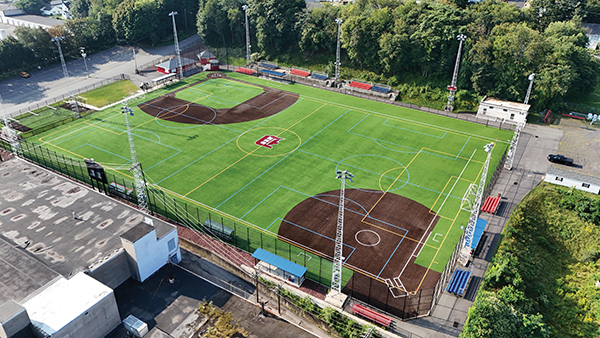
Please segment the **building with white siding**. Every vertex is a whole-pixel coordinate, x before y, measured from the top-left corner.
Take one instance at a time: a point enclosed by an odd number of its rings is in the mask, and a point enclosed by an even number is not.
[[[544,181],[550,183],[568,187],[575,187],[576,189],[596,194],[600,194],[600,178],[563,169],[558,167],[550,166],[547,171]]]
[[[530,105],[521,103],[502,100],[491,97],[485,97],[480,103],[477,115],[478,118],[483,118],[495,121],[501,121],[511,123],[526,123],[526,119],[530,106]]]

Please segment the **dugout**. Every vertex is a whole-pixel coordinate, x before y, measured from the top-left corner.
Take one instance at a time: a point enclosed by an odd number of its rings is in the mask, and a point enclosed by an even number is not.
[[[220,223],[207,219],[203,225],[204,229],[215,236],[220,238],[224,240],[231,241],[234,235],[234,229],[227,227]]]
[[[259,248],[251,255],[257,261],[256,268],[271,275],[295,286],[300,287],[304,280],[307,268],[290,261],[267,251]]]

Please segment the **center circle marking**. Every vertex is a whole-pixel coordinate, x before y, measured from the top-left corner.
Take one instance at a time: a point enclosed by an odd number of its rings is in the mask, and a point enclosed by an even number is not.
[[[355,239],[359,244],[364,246],[369,247],[375,246],[379,244],[381,240],[379,234],[372,230],[363,229],[355,233]],[[367,233],[371,234],[370,233],[374,234],[377,238],[377,242],[373,244],[369,244],[361,242],[358,238],[358,235],[363,232]]]
[[[261,127],[257,128],[253,128],[239,135],[236,140],[236,144],[239,149],[249,155],[260,157],[275,157],[284,156],[293,152],[299,148],[302,143],[300,136],[296,133],[290,130],[278,127]],[[285,153],[269,155],[256,154],[252,152],[257,150],[248,151],[242,148],[240,141],[241,137],[250,132],[262,129],[277,129],[282,130],[285,132],[289,132],[296,136],[298,140],[298,145],[292,150]],[[258,150],[262,146],[256,146]]]

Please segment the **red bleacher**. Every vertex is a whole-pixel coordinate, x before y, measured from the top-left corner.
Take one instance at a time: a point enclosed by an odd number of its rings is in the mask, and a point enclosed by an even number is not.
[[[240,67],[235,71],[237,72],[249,75],[252,75],[256,72],[254,70],[241,67]]]
[[[359,315],[370,320],[387,328],[391,325],[392,319],[388,317],[370,309],[355,303],[352,307],[351,312],[356,315]]]
[[[310,72],[306,71],[299,70],[295,69],[291,69],[289,72],[290,74],[299,76],[306,77],[310,75]]]
[[[500,203],[501,195],[499,193],[497,197],[487,197],[481,209],[484,212],[490,213],[494,214],[497,210]]]
[[[372,85],[364,83],[356,82],[357,81],[352,81],[348,84],[352,87],[353,87],[366,90],[370,90],[372,86]]]

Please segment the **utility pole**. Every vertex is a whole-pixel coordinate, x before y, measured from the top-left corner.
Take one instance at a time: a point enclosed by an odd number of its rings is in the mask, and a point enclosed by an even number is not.
[[[139,74],[139,72],[137,64],[136,52],[135,47],[132,47],[134,62],[135,74]]]
[[[67,85],[69,94],[71,100],[70,104],[75,113],[76,119],[81,117],[78,106],[77,102],[74,97],[70,84],[70,79],[64,58],[61,47],[60,41],[65,39],[63,37],[55,37],[50,40],[56,43],[58,47],[62,68],[64,77],[67,81]]]
[[[248,12],[247,14],[248,6],[243,4],[242,8],[245,12],[245,18],[246,38],[246,56],[247,62],[246,66],[250,65],[251,59],[251,49],[250,40],[249,29]]]
[[[336,171],[336,179],[341,179],[341,186],[339,204],[336,233],[336,237],[332,273],[332,277],[331,288],[332,292],[337,292],[339,298],[337,299],[341,300],[342,267],[343,259],[342,255],[343,243],[343,226],[344,210],[345,188],[345,180],[348,179],[351,183],[354,175],[344,169],[343,171]]]
[[[80,47],[80,51],[83,58],[85,67],[86,69],[87,77],[89,78],[90,76],[86,60],[87,53],[86,55],[85,49],[84,47]]]
[[[530,96],[535,75],[534,73],[533,73],[529,75],[528,80],[530,81],[526,95],[525,99],[524,100],[524,104],[528,104],[528,103]]]
[[[335,74],[335,85],[337,86],[339,85],[340,65],[341,65],[340,58],[340,45],[341,29],[341,25],[343,21],[342,19],[338,18],[334,21],[337,23],[338,27],[337,42],[336,53]]]
[[[493,143],[489,143],[484,146],[484,150],[487,154],[486,161],[480,178],[480,182],[477,188],[474,204],[471,209],[471,213],[469,221],[465,231],[466,233],[462,249],[459,254],[459,262],[465,266],[471,256],[471,247],[473,239],[476,222],[479,215],[479,211],[481,206],[481,202],[483,195],[492,152],[494,145]]]
[[[175,19],[175,15],[179,14],[178,13],[174,11],[168,14],[172,17],[173,29],[174,35],[175,49],[177,56],[178,62],[179,76],[177,76],[181,79],[183,77],[182,64],[181,60],[180,51],[177,34]]]
[[[149,210],[147,202],[146,187],[145,180],[142,169],[141,170],[141,165],[138,161],[131,130],[129,120],[129,115],[133,116],[132,110],[127,104],[121,107],[122,111],[125,115],[127,132],[130,149],[132,165],[130,171],[132,171],[134,176],[138,202],[138,206],[144,213],[149,214]]]
[[[452,104],[454,99],[455,93],[457,90],[457,77],[458,75],[461,56],[462,46],[467,37],[463,34],[458,34],[457,38],[459,41],[459,46],[456,60],[452,79],[452,83],[447,88],[449,92],[447,104],[444,110],[452,112],[453,108]]]
[[[514,161],[514,159],[520,136],[520,134],[526,123],[517,122],[515,132],[511,141],[505,162],[504,168],[508,170],[512,170],[512,166]],[[528,80],[530,81],[524,102],[524,104],[528,104],[530,96],[535,75],[534,73],[529,75]]]

